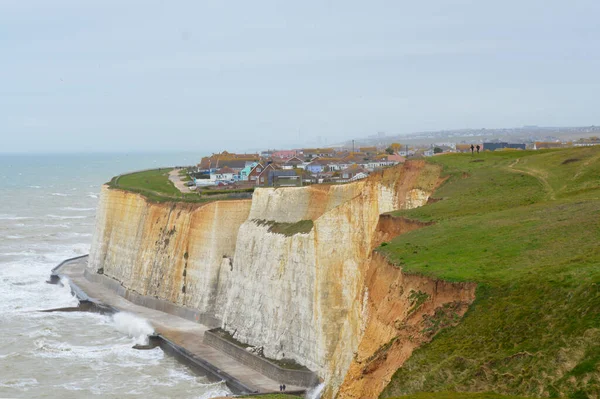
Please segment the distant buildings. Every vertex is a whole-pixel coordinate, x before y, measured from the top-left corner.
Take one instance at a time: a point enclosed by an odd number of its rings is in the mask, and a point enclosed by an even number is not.
[[[483,149],[487,151],[494,151],[498,149],[520,149],[525,150],[526,148],[526,144],[515,143],[499,142],[484,142],[483,145]]]
[[[208,178],[196,179],[196,186],[217,186],[234,184],[238,186],[271,186],[280,187],[299,186],[307,184],[328,182],[332,183],[354,181],[368,176],[372,171],[405,162],[406,158],[398,154],[389,154],[374,147],[360,147],[358,152],[352,152],[346,149],[321,148],[289,150],[273,150],[263,151],[259,154],[239,154],[224,152],[203,158],[197,166],[197,173],[203,174]]]

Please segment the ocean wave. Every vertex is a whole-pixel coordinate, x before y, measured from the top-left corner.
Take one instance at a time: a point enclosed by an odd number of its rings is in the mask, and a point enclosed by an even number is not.
[[[19,235],[9,235],[5,236],[5,238],[10,239],[21,239],[25,238],[25,236]]]
[[[61,193],[51,193],[52,196],[60,196],[62,197],[71,196],[71,194]]]
[[[92,211],[96,209],[94,208],[90,208],[72,207],[62,207],[61,210],[72,211],[82,211],[80,212],[88,211]]]
[[[35,386],[39,384],[38,381],[34,378],[19,378],[17,379],[12,379],[4,380],[0,381],[0,387],[9,388],[26,388]]]
[[[88,193],[87,196],[91,198],[97,199],[98,197],[98,195],[94,193]]]
[[[71,228],[71,225],[69,224],[62,223],[60,224],[44,224],[43,227],[56,227],[67,228]]]
[[[45,216],[52,219],[66,220],[69,219],[84,219],[88,217],[89,216],[78,216],[60,215],[49,214]]]
[[[41,186],[35,185],[30,185],[32,186],[28,186],[28,188],[39,189],[41,188]]]
[[[6,214],[0,214],[0,220],[29,220],[34,218],[32,217],[18,216]]]

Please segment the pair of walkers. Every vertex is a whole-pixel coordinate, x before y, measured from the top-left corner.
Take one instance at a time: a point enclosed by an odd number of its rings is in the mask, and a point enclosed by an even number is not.
[[[280,392],[282,392],[286,390],[286,385],[284,384],[282,384],[278,387],[280,388]]]
[[[480,147],[481,148],[479,144],[476,147],[472,144],[470,147],[472,154],[474,153],[474,149],[476,148],[478,155],[480,151]]]

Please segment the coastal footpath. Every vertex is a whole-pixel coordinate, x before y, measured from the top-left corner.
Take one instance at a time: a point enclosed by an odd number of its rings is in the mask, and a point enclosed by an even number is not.
[[[417,160],[372,174],[368,179],[342,185],[321,185],[293,188],[258,188],[250,200],[215,201],[207,203],[153,202],[141,195],[105,186],[102,190],[87,272],[109,278],[138,295],[155,298],[198,312],[198,321],[217,324],[235,342],[256,348],[269,360],[295,363],[315,372],[326,385],[324,397],[375,398],[414,349],[434,336],[437,330],[421,333],[442,313],[451,312],[456,323],[475,298],[475,284],[442,282],[431,278],[407,275],[373,250],[392,237],[424,226],[420,223],[381,214],[400,209],[412,209],[426,204],[433,190],[442,182],[440,166]]]

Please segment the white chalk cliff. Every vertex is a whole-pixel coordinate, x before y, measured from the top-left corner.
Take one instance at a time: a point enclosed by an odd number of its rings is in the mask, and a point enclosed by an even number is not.
[[[89,267],[119,281],[125,286],[141,294],[154,296],[213,315],[222,321],[222,326],[239,340],[255,346],[263,346],[265,355],[272,358],[292,358],[315,372],[328,383],[327,396],[352,397],[376,397],[386,384],[373,379],[372,374],[385,381],[406,358],[384,359],[380,374],[365,372],[374,353],[391,340],[401,342],[403,332],[397,328],[397,319],[409,320],[416,315],[409,311],[409,292],[418,288],[430,297],[421,311],[432,313],[438,307],[448,303],[469,303],[474,297],[473,287],[446,285],[443,289],[427,280],[403,279],[401,271],[373,254],[373,250],[387,234],[379,218],[383,212],[424,206],[439,180],[439,169],[422,161],[413,161],[376,174],[364,180],[344,185],[321,185],[298,188],[258,188],[252,200],[222,201],[205,204],[173,203],[152,203],[141,195],[103,187],[98,209],[96,230],[90,255]],[[377,314],[378,304],[373,301],[390,282],[380,280],[380,274],[400,285],[409,280],[411,285],[392,299],[397,302],[393,316]],[[411,322],[417,327],[422,322],[422,317]],[[288,226],[284,234],[279,228]]]

